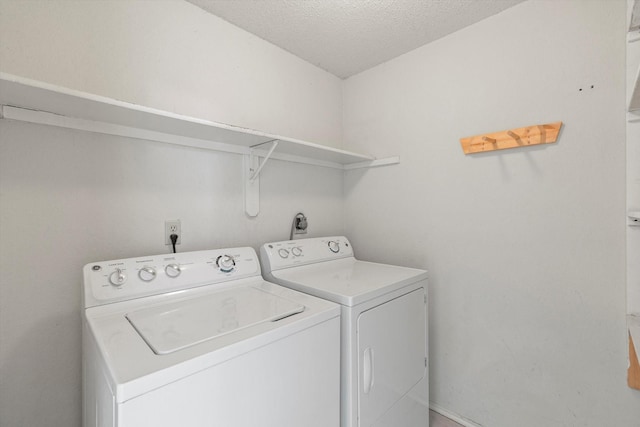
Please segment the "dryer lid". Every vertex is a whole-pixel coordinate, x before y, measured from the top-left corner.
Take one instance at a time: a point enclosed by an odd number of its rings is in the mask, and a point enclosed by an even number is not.
[[[426,280],[427,272],[423,270],[384,264],[361,261],[352,257],[279,270],[266,273],[268,277],[276,282],[300,291],[346,306],[354,306],[422,280]]]
[[[306,306],[253,287],[244,287],[220,292],[214,294],[172,302],[127,313],[125,317],[142,338],[156,354],[167,354],[263,323],[276,321],[304,311]]]

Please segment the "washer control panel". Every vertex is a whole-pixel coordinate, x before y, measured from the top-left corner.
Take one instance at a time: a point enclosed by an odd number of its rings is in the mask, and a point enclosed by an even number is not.
[[[200,286],[224,282],[252,276],[260,276],[259,260],[254,249],[249,247],[190,252],[89,263],[84,268],[84,302],[87,307]]]
[[[347,238],[343,236],[336,236],[332,237],[313,238],[267,243],[260,248],[260,256],[264,271],[270,271],[294,266],[307,264],[354,256],[353,250]]]

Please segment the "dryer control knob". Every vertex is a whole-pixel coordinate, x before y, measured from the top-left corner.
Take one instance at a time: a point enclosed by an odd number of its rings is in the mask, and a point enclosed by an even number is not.
[[[109,275],[109,281],[113,286],[117,286],[118,287],[122,285],[126,282],[126,274],[119,268],[116,269],[116,270]]]
[[[329,241],[328,244],[329,249],[334,253],[338,253],[340,249],[339,243],[335,241]]]
[[[291,253],[295,256],[299,256],[302,255],[302,249],[299,247],[295,247],[291,249]]]
[[[165,269],[166,274],[171,278],[175,278],[179,276],[181,273],[181,267],[177,264],[173,263],[166,266]]]
[[[279,249],[278,254],[279,254],[281,258],[288,258],[289,254],[289,252],[288,250],[283,248],[284,249]]]
[[[155,279],[157,274],[155,268],[146,266],[139,270],[138,275],[141,280],[145,282],[149,282]]]
[[[232,272],[235,268],[235,261],[233,257],[229,255],[222,255],[217,258],[216,263],[220,271],[227,273]]]

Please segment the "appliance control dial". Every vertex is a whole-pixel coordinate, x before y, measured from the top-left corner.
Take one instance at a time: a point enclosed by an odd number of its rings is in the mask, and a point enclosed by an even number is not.
[[[141,280],[145,282],[149,282],[155,279],[157,274],[156,269],[152,267],[145,266],[139,270],[138,275]]]
[[[177,264],[173,263],[166,266],[165,269],[166,274],[171,278],[175,278],[179,276],[181,273],[181,269],[179,265]]]
[[[291,249],[291,253],[295,256],[299,256],[302,255],[302,249],[299,247],[295,247]]]
[[[228,255],[222,255],[217,258],[216,263],[220,271],[227,273],[232,272],[235,268],[235,260],[232,256]]]
[[[288,258],[289,254],[289,251],[286,249],[283,248],[278,250],[278,253],[281,258]]]
[[[329,241],[328,244],[329,249],[334,253],[338,253],[340,249],[339,243],[335,241]]]
[[[122,285],[126,282],[126,274],[119,268],[116,269],[116,270],[112,272],[109,276],[109,282],[114,286],[118,287]]]

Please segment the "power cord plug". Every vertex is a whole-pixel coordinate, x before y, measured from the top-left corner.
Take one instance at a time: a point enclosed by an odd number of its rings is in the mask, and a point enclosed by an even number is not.
[[[172,242],[173,253],[176,253],[176,243],[178,239],[178,235],[176,234],[171,234],[170,236],[171,244]]]

